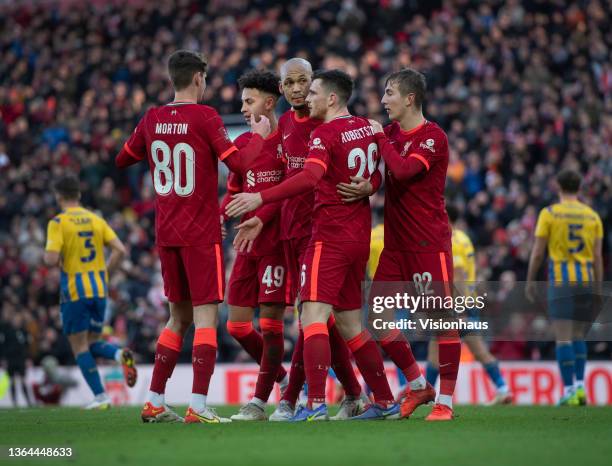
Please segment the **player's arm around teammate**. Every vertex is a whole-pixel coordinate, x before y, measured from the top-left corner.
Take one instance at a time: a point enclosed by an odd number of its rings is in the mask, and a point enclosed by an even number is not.
[[[253,358],[260,366],[254,397],[231,419],[237,421],[267,420],[264,409],[276,380],[282,385],[286,384],[287,375],[281,364],[284,350],[283,323],[286,293],[286,269],[279,238],[279,203],[273,203],[245,216],[259,225],[262,232],[261,237],[249,243],[246,248],[238,248],[238,253],[230,276],[227,300],[229,307],[228,331]],[[265,117],[270,121],[272,132],[265,141],[260,154],[244,173],[233,174],[230,179],[233,191],[255,192],[278,183],[282,178],[284,170],[276,117],[274,112],[280,93],[278,87],[278,76],[271,72],[256,70],[245,73],[239,80],[242,96],[242,112],[247,122]],[[235,141],[238,147],[253,137],[251,133],[245,133]],[[253,327],[256,306],[260,311],[259,321],[261,333]]]
[[[269,120],[263,116],[259,121],[251,121],[253,136],[248,144],[240,150],[230,139],[216,110],[200,103],[205,92],[207,63],[204,57],[195,52],[180,50],[173,53],[168,60],[168,71],[175,93],[174,102],[148,110],[116,158],[116,165],[120,168],[147,158],[156,194],[156,236],[166,295],[170,304],[170,318],[158,340],[153,373],[148,398],[141,415],[144,422],[179,422],[183,420],[165,404],[166,382],[171,376],[182,349],[184,333],[193,321],[195,328],[192,355],[194,377],[191,401],[184,420],[189,423],[217,423],[230,421],[219,416],[206,405],[207,395],[216,360],[218,303],[224,301],[225,283],[217,191],[218,161],[224,162],[231,171],[241,172],[256,159],[270,131]]]

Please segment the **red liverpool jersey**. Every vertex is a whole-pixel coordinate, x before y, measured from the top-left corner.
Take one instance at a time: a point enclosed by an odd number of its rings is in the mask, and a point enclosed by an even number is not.
[[[286,162],[286,176],[290,177],[301,171],[308,153],[308,144],[312,131],[321,124],[322,120],[306,117],[298,118],[293,110],[289,110],[279,118],[278,127],[282,143],[283,154]],[[310,191],[287,199],[283,202],[281,210],[281,240],[310,236],[312,228],[312,211],[314,203],[314,192]]]
[[[230,171],[228,179],[228,193],[246,192],[251,193],[259,192],[279,183],[283,177],[285,168],[282,158],[281,137],[278,130],[266,137],[260,153],[256,160],[242,175]],[[280,221],[279,206],[275,206],[277,212],[270,219],[264,218],[264,227],[254,242],[249,256],[262,256],[276,254],[282,249],[279,243]],[[235,143],[238,148],[246,146],[252,136],[252,132],[246,132],[236,138]],[[247,214],[242,217],[241,222],[257,215],[264,210],[270,211],[274,209],[274,205],[267,205]]]
[[[341,182],[351,182],[350,176],[361,176],[368,179],[377,168],[379,158],[378,147],[371,125],[367,119],[351,115],[347,115],[335,119],[321,125],[313,131],[309,145],[308,162],[316,162],[325,168],[325,173],[315,188],[315,198],[312,235],[312,240],[343,242],[370,242],[371,216],[369,198],[346,204],[337,192],[337,184]]]
[[[147,111],[124,146],[124,150],[135,159],[142,160],[147,156],[156,195],[156,243],[161,246],[188,246],[221,242],[218,196],[218,159],[223,160],[237,150],[229,138],[218,113],[212,107],[190,103],[174,102],[167,105],[152,108]]]
[[[449,157],[447,135],[436,123],[425,120],[423,124],[409,131],[402,130],[397,122],[387,125],[384,130],[391,144],[402,157],[415,157],[425,166],[425,170],[413,178],[405,181],[396,180],[390,170],[386,168],[386,180],[384,212],[384,247],[393,250],[401,250],[415,252],[451,252],[451,231],[445,207],[444,193],[446,176]]]

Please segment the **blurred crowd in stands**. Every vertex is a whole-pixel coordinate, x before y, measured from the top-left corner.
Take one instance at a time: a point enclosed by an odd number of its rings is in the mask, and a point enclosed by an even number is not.
[[[601,215],[606,232],[611,231],[612,185],[612,26],[605,0],[564,1],[516,0],[415,2],[410,0],[305,0],[290,2],[231,0],[155,2],[40,2],[0,2],[0,333],[9,334],[19,327],[26,330],[27,357],[37,364],[46,355],[54,355],[63,363],[71,362],[70,350],[60,330],[58,296],[59,272],[42,266],[46,222],[58,212],[50,188],[53,178],[67,170],[81,173],[84,205],[102,213],[129,248],[129,256],[121,272],[112,277],[108,336],[129,344],[144,361],[151,362],[157,335],[168,316],[154,243],[154,195],[146,163],[118,172],[113,158],[147,107],[172,101],[173,93],[165,72],[166,56],[178,47],[202,51],[209,59],[208,86],[204,100],[225,116],[240,112],[237,78],[249,68],[277,69],[284,60],[297,55],[309,59],[315,68],[343,68],[357,80],[351,108],[354,113],[385,121],[380,102],[385,74],[409,66],[425,72],[430,90],[424,113],[447,131],[451,150],[446,199],[459,205],[465,226],[476,245],[479,280],[524,279],[538,209],[555,201],[554,174],[563,167],[577,167],[585,177],[581,197]],[[552,347],[522,343],[499,345],[498,357],[531,359],[552,356]],[[246,359],[225,331],[222,318],[218,358],[222,361]],[[591,357],[611,357],[611,344],[591,343]],[[296,334],[293,313],[287,312],[287,350]],[[371,199],[377,215],[381,212],[385,188]],[[606,279],[610,279],[609,255],[610,233],[605,237]],[[230,236],[225,244],[227,273],[233,262]],[[224,180],[219,177],[220,197],[224,192]]]

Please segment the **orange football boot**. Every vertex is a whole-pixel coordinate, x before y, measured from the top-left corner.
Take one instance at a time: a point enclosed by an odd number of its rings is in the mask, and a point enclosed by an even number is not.
[[[431,384],[427,383],[425,388],[420,390],[407,390],[404,392],[400,407],[401,418],[408,418],[415,411],[418,406],[429,403],[434,401],[436,396],[436,392],[434,388]]]
[[[453,410],[449,407],[443,404],[436,403],[433,408],[432,412],[424,419],[427,421],[449,421],[453,419]]]
[[[183,419],[168,407],[166,406],[156,407],[152,404],[150,402],[146,402],[141,412],[141,418],[143,422],[148,423],[168,423],[183,422]]]

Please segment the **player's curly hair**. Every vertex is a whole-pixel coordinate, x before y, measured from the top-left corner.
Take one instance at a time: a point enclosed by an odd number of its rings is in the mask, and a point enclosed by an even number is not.
[[[397,84],[401,95],[405,96],[412,93],[415,95],[414,105],[418,108],[422,108],[423,102],[425,101],[427,86],[425,76],[418,71],[410,68],[406,68],[397,72],[391,73],[387,78],[385,84],[393,83]]]
[[[313,81],[317,79],[321,80],[323,86],[327,91],[335,93],[338,97],[341,105],[347,104],[352,94],[354,85],[352,78],[348,74],[341,70],[337,69],[332,70],[318,71],[313,74]]]
[[[170,79],[175,90],[179,91],[189,86],[192,81],[194,74],[199,72],[206,73],[207,69],[207,60],[203,55],[197,52],[186,50],[177,50],[170,55],[168,61],[168,71]]]
[[[242,75],[238,80],[240,90],[247,88],[252,89],[256,89],[271,95],[277,98],[281,95],[279,87],[279,83],[280,79],[278,75],[268,70],[250,70]]]

